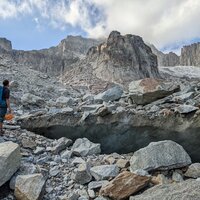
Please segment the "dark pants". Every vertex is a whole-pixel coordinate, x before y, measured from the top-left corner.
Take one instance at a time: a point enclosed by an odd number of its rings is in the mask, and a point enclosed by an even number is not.
[[[7,108],[0,108],[0,123],[3,123],[4,121],[5,116],[7,112]]]

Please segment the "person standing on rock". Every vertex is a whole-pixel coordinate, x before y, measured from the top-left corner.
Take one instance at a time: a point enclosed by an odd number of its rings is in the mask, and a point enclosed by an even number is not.
[[[8,109],[9,113],[13,112],[12,111],[10,105],[10,97],[9,82],[8,80],[4,80],[3,82],[3,86],[0,86],[0,136],[4,134],[3,125],[4,119],[7,112]]]

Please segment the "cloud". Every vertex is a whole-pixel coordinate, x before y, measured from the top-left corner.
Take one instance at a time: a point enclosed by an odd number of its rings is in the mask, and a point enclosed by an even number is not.
[[[142,36],[146,42],[151,42],[161,49],[177,49],[182,45],[196,38],[200,38],[200,0],[175,0],[171,1],[167,0],[100,0],[20,0],[0,0],[0,20],[2,19],[18,17],[28,15],[33,15],[37,13],[37,20],[40,25],[42,20],[46,20],[49,25],[57,29],[64,29],[69,26],[76,28],[79,28],[91,37],[105,37],[113,30],[117,30],[124,34],[130,33]]]

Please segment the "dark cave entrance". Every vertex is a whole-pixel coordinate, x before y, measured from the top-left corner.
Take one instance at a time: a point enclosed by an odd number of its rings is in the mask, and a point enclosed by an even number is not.
[[[183,146],[183,147],[188,153],[191,157],[193,162],[200,162],[200,129],[189,129],[183,132],[179,132],[167,130],[162,129],[153,127],[133,127],[133,126],[116,123],[112,124],[102,124],[98,125],[96,124],[88,126],[86,125],[73,127],[67,126],[51,126],[53,127],[31,130],[31,131],[49,138],[57,139],[61,137],[66,137],[74,140],[85,137],[89,139],[90,141],[101,144],[102,153],[106,153],[107,154],[115,152],[120,153],[120,154],[133,152],[148,145],[151,142],[159,141],[164,140],[172,140]]]

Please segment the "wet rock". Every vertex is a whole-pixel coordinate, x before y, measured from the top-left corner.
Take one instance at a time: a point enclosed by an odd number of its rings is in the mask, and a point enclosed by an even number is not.
[[[160,99],[170,95],[174,93],[174,92],[178,92],[180,90],[180,86],[174,83],[170,82],[162,82],[158,80],[151,78],[147,78],[140,80],[131,82],[129,85],[130,98],[131,98],[133,102],[139,105],[144,105],[152,102],[158,99]]]
[[[154,142],[150,143],[148,146],[141,149],[135,152],[130,161],[130,170],[133,172],[138,169],[143,169],[149,171],[157,169],[170,169],[183,167],[188,165],[191,164],[191,159],[187,153],[183,148],[183,147],[178,144],[174,142],[169,140],[164,140],[166,141]]]
[[[96,100],[98,99],[102,100],[101,99],[106,102],[118,100],[120,99],[123,93],[123,91],[121,87],[117,86],[114,87],[109,89],[102,93],[100,93],[94,97]]]
[[[110,178],[115,177],[119,174],[119,168],[115,165],[99,165],[101,166],[96,166],[91,168],[90,171],[92,175],[97,181],[101,180],[105,180]]]
[[[17,177],[15,187],[15,191],[14,193],[17,200],[38,200],[42,199],[44,186],[45,186],[45,181],[44,177],[40,174],[34,174],[30,175],[21,175]]]
[[[92,177],[90,173],[89,165],[86,163],[84,164],[80,164],[75,174],[75,181],[80,184],[85,184],[91,181],[92,179]]]
[[[19,169],[21,160],[20,148],[19,145],[12,142],[3,142],[5,143],[0,143],[0,186],[1,186],[9,180],[15,172]]]
[[[200,182],[192,180],[188,180],[176,184],[172,184],[160,185],[153,187],[152,188],[147,190],[141,194],[139,195],[130,197],[130,200],[170,200],[168,199],[173,200],[196,200],[200,199],[200,192],[199,194],[200,186]]]
[[[199,178],[200,176],[200,163],[194,163],[190,165],[188,169],[184,175],[184,176],[194,178]]]
[[[193,112],[199,109],[200,108],[190,105],[180,105],[179,107],[175,108],[175,111],[181,114],[185,114]]]
[[[131,195],[136,193],[147,186],[149,182],[150,178],[148,177],[143,176],[139,176],[135,174],[128,172],[123,172],[120,174],[108,184],[107,185],[102,187],[100,191],[100,193],[102,196],[106,196],[111,198],[112,199],[120,200],[128,198]]]
[[[74,155],[80,156],[84,157],[84,156],[100,154],[101,151],[100,144],[96,144],[91,142],[86,138],[81,138],[77,139],[73,145],[71,150]]]

